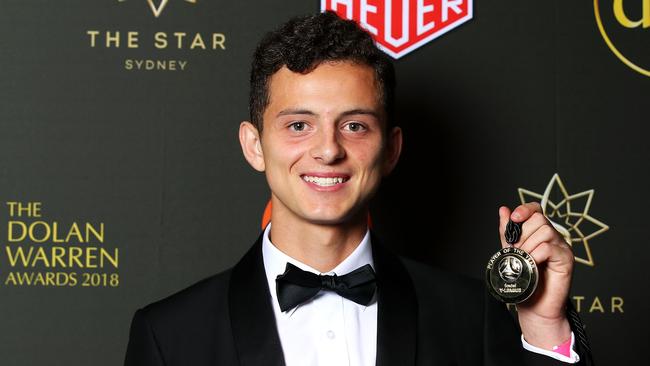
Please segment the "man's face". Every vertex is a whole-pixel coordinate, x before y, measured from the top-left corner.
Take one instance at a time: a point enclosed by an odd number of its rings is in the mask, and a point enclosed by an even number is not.
[[[263,128],[260,147],[263,164],[255,167],[259,170],[264,170],[272,193],[273,219],[285,214],[291,218],[316,224],[341,224],[365,214],[368,201],[377,188],[383,175],[388,174],[396,162],[401,144],[401,132],[397,128],[386,135],[384,131],[384,111],[378,93],[374,72],[370,67],[349,62],[325,62],[307,74],[295,73],[284,67],[271,77],[269,86],[270,102],[263,115]],[[397,145],[397,155],[392,148]]]

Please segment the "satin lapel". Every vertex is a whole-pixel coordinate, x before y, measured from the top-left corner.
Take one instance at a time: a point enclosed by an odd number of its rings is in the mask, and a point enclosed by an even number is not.
[[[281,345],[276,326],[274,313],[272,307],[270,293],[264,269],[261,246],[262,240],[261,235],[255,244],[232,270],[229,288],[229,307],[232,331],[239,360],[241,366],[285,366]]]
[[[372,235],[372,243],[373,257],[377,277],[378,291],[377,355],[376,366],[415,366],[417,346],[417,299],[411,278],[399,258],[382,248],[376,236]]]

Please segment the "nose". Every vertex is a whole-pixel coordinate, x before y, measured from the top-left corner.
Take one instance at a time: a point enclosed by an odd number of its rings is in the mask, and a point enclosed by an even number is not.
[[[310,152],[311,153],[311,157],[319,161],[324,164],[332,164],[340,160],[345,157],[345,150],[341,143],[339,134],[335,127],[322,128],[318,133],[318,138],[315,139],[314,144]]]

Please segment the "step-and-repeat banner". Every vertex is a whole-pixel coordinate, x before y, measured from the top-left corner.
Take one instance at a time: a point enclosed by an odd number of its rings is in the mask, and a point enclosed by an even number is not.
[[[405,132],[405,150],[396,172],[386,180],[372,206],[373,226],[395,252],[463,274],[482,279],[487,258],[499,247],[497,207],[536,200],[574,249],[577,260],[571,298],[587,326],[596,359],[601,365],[641,363],[648,338],[648,189],[650,66],[650,0],[510,1],[431,0],[346,0],[242,1],[208,0],[2,0],[0,8],[0,365],[116,365],[122,362],[134,310],[233,265],[259,235],[261,216],[269,196],[264,177],[250,168],[241,155],[237,135],[239,122],[247,118],[248,73],[252,52],[261,35],[291,17],[333,8],[343,17],[355,19],[374,35],[381,49],[394,58],[398,74],[398,120]]]

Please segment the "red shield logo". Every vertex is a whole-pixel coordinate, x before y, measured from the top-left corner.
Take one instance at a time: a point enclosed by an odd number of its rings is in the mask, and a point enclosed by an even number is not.
[[[472,18],[472,0],[321,0],[321,11],[334,10],[340,17],[357,21],[361,26],[372,34],[379,48],[394,58],[399,58],[464,23]]]

